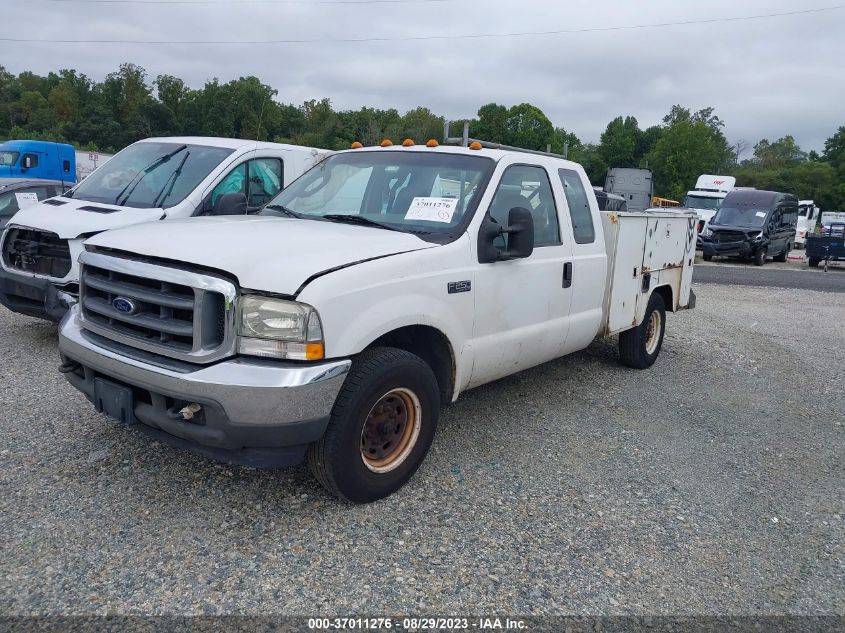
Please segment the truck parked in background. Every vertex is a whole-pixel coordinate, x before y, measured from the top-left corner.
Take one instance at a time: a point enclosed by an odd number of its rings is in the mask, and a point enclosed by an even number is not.
[[[190,219],[168,223],[156,222],[103,233],[86,241],[81,257],[81,299],[60,327],[61,372],[101,412],[161,440],[221,460],[258,466],[288,466],[307,458],[314,476],[336,496],[355,502],[369,502],[396,492],[419,468],[433,440],[441,407],[457,399],[464,391],[587,347],[595,337],[619,334],[620,361],[641,370],[654,364],[663,342],[667,313],[694,307],[692,284],[696,216],[689,211],[601,212],[583,167],[557,156],[474,142],[465,147],[441,147],[433,140],[422,146],[407,140],[402,146],[362,148],[336,153],[306,173],[252,217]]]
[[[819,221],[821,209],[815,205],[813,200],[799,200],[799,212],[795,242],[795,248],[802,248],[805,246],[807,237],[812,234]]]
[[[59,181],[71,186],[88,176],[99,166],[105,163],[112,156],[96,152],[76,151],[72,145],[45,141],[21,140],[11,140],[0,143],[0,179],[41,179]]]
[[[716,213],[727,195],[735,188],[736,178],[729,176],[724,176],[705,174],[698,178],[694,189],[688,192],[682,201],[683,207],[694,210],[699,217],[698,229],[699,233],[703,230],[709,221]]]
[[[326,151],[304,147],[235,139],[194,137],[148,138],[130,145],[67,193],[24,208],[12,217],[0,241],[0,303],[19,313],[59,321],[78,294],[78,259],[84,240],[102,231],[149,221],[185,218],[197,215],[234,215],[255,212],[284,187],[325,156]]]
[[[653,179],[651,170],[632,168],[609,168],[607,174],[604,190],[609,193],[617,194],[624,197],[628,211],[642,211],[652,207],[653,191]]]

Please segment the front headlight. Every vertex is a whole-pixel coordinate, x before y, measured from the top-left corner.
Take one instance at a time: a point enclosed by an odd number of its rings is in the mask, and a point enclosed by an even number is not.
[[[749,235],[750,238],[755,241],[759,241],[763,239],[764,235],[762,231],[757,234],[753,235]]]
[[[709,227],[709,226],[705,225],[700,234],[703,237],[711,237],[712,235],[712,231]]]
[[[239,311],[238,346],[239,353],[250,355],[295,360],[322,360],[325,356],[325,351],[321,321],[316,311],[309,305],[297,302],[265,297],[248,295],[241,298]]]

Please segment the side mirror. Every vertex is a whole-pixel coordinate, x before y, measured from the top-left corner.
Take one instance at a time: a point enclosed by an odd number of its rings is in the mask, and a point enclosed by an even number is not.
[[[22,169],[29,169],[35,166],[35,162],[33,156],[30,154],[25,154],[22,160]]]
[[[499,224],[487,213],[479,230],[478,247],[478,258],[480,263],[484,263],[529,257],[533,253],[534,243],[534,227],[532,214],[525,208],[521,207],[515,207],[510,210],[508,218],[508,226],[504,227]],[[508,249],[503,251],[495,245],[495,240],[502,234],[508,234]]]
[[[245,194],[241,193],[227,193],[219,195],[211,210],[210,215],[216,216],[221,215],[246,215],[247,211],[247,198]]]

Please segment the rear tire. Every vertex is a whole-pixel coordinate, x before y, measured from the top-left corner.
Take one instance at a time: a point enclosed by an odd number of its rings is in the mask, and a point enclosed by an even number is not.
[[[711,261],[713,258],[713,256],[714,255],[705,253],[703,256],[704,261]]]
[[[396,491],[410,479],[424,459],[433,440],[439,415],[440,395],[437,380],[429,365],[416,355],[394,348],[384,347],[367,350],[357,357],[335,402],[325,434],[308,448],[308,464],[316,479],[330,492],[341,499],[357,503],[368,503],[385,497]]]
[[[788,242],[787,244],[782,252],[778,255],[773,258],[777,262],[786,262],[788,259],[788,255],[790,251],[790,245]]]
[[[810,267],[818,267],[821,260],[818,258],[811,257],[808,259],[808,263]]]
[[[753,261],[755,266],[762,266],[765,264],[767,255],[767,248],[762,248],[757,251],[754,255]]]
[[[664,302],[661,296],[656,292],[651,295],[643,321],[639,326],[621,333],[619,339],[620,362],[626,366],[638,369],[645,369],[653,365],[660,352],[665,332],[666,315]]]

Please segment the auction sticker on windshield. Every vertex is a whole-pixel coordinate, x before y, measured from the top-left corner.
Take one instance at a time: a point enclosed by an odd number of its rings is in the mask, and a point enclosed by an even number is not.
[[[766,214],[767,213],[758,211],[755,215],[758,217],[762,218],[766,217]]]
[[[411,203],[405,217],[406,220],[419,220],[446,223],[451,223],[454,213],[457,208],[458,200],[454,198],[428,197],[415,197]]]
[[[37,194],[33,192],[23,192],[21,193],[15,193],[15,197],[19,208],[20,209],[30,206],[38,202]]]

